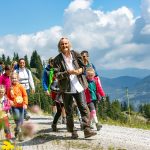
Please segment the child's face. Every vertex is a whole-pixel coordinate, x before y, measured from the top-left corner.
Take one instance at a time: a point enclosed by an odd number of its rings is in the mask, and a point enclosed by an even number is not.
[[[18,83],[18,76],[16,75],[12,75],[11,78],[12,84],[14,84]]]
[[[93,80],[93,79],[95,75],[93,72],[87,72],[87,76],[86,74],[87,78],[87,79],[92,80]]]
[[[11,70],[5,70],[6,75],[9,76],[10,76],[11,72]]]
[[[5,93],[5,89],[0,89],[0,97],[3,97]]]

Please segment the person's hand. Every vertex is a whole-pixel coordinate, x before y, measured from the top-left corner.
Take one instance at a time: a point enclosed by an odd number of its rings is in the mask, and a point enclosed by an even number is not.
[[[106,97],[101,97],[101,101],[106,101]]]
[[[69,75],[74,74],[75,74],[75,70],[67,70],[67,71]]]
[[[82,68],[78,68],[80,69],[72,70],[68,70],[68,72],[67,70],[68,74],[72,75],[70,74],[78,75],[82,73]]]
[[[10,100],[10,105],[13,106],[14,106],[14,102]]]
[[[35,92],[34,88],[33,90],[32,88],[31,93],[34,94]]]
[[[24,109],[27,109],[27,105],[25,103],[23,106]]]
[[[48,91],[49,90],[45,91],[45,94],[48,96],[50,96],[50,92]]]

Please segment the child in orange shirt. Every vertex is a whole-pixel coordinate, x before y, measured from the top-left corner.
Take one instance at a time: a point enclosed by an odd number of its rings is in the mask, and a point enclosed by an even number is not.
[[[8,100],[6,96],[5,95],[5,89],[4,85],[0,85],[0,128],[1,130],[4,126],[4,130],[6,139],[10,140],[12,138],[10,130],[10,126],[8,117],[8,113],[10,109],[11,108]]]
[[[28,97],[25,89],[19,82],[18,77],[18,73],[13,72],[11,75],[11,85],[10,89],[9,89],[7,94],[8,98],[10,101],[10,105],[12,106],[12,110],[14,119],[16,126],[14,130],[15,131],[15,135],[16,139],[18,136],[19,141],[22,141],[23,139],[21,128],[22,124],[23,124],[24,116],[24,110],[27,109],[28,101]]]

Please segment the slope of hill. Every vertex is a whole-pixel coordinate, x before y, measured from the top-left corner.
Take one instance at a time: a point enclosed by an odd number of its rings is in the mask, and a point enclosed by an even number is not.
[[[130,101],[136,109],[140,104],[150,103],[150,75],[142,79],[134,77],[124,76],[116,78],[108,79],[110,78],[105,78],[101,77],[101,80],[103,88],[107,95],[109,95],[111,101],[112,100],[117,99],[122,102],[123,101],[127,101],[126,89],[128,88],[128,92]]]

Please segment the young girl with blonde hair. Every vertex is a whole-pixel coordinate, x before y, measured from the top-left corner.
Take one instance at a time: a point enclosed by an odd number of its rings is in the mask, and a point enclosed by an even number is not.
[[[102,124],[101,126],[98,122],[98,119],[96,113],[97,107],[97,103],[100,98],[101,97],[105,97],[105,92],[104,92],[102,87],[100,83],[99,84],[99,79],[95,76],[95,72],[93,68],[87,68],[86,71],[86,76],[88,84],[88,88],[85,91],[86,101],[88,105],[90,112],[90,122],[92,123],[93,120],[96,124],[96,127],[98,131],[99,131],[102,126]]]
[[[22,134],[21,127],[23,123],[24,117],[24,110],[27,109],[28,102],[28,98],[26,90],[23,86],[23,85],[20,84],[18,79],[19,77],[18,78],[18,73],[13,72],[11,75],[11,86],[7,93],[8,98],[10,102],[10,104],[12,108],[13,115],[16,126],[14,130],[15,131],[15,135],[16,139],[18,136],[19,141],[22,141],[23,139]]]

